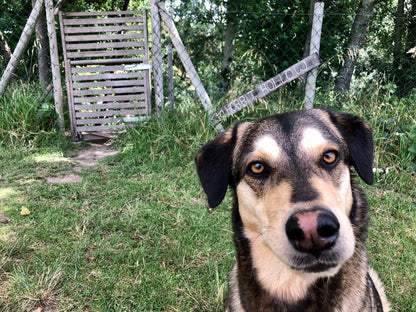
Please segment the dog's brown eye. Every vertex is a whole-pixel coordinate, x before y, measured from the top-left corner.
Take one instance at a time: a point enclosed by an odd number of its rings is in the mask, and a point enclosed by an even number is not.
[[[324,163],[328,164],[332,164],[335,163],[338,158],[338,154],[334,151],[328,151],[330,152],[326,152],[323,156],[323,159]]]
[[[261,174],[264,170],[265,167],[264,166],[262,163],[255,162],[250,165],[250,170],[252,173],[258,175],[256,174]]]

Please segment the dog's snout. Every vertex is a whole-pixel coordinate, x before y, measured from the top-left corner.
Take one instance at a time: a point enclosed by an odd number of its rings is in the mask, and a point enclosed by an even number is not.
[[[286,233],[291,243],[298,251],[310,253],[318,253],[332,247],[335,243],[338,236],[339,227],[340,227],[338,220],[332,212],[321,209],[317,209],[309,211],[303,211],[295,213],[286,221]]]

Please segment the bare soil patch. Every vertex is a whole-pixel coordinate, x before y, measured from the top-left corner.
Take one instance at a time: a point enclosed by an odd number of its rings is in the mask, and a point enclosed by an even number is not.
[[[112,148],[110,144],[106,143],[101,144],[93,143],[87,147],[80,150],[76,156],[71,158],[74,165],[72,169],[75,172],[81,172],[84,168],[89,167],[96,165],[98,161],[108,156],[116,155],[118,151]],[[76,183],[82,181],[82,176],[75,173],[71,173],[63,172],[61,177],[59,173],[57,177],[46,177],[46,181],[49,183]]]

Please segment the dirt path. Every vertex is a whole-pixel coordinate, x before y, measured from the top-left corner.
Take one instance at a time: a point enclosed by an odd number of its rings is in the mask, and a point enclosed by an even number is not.
[[[71,160],[74,164],[73,171],[77,172],[81,172],[83,168],[90,167],[96,165],[99,160],[104,158],[110,156],[117,154],[119,152],[114,149],[107,143],[99,144],[94,143],[89,146],[80,150],[79,151],[77,156],[71,158]],[[46,177],[46,181],[49,183],[74,183],[82,181],[82,176],[78,174],[74,173],[70,173],[59,177]]]

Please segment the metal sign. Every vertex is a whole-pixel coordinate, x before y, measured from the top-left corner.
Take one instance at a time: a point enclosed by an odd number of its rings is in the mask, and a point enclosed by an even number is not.
[[[246,107],[250,104],[265,96],[308,72],[313,69],[318,67],[321,63],[318,53],[314,53],[283,71],[274,77],[261,84],[255,88],[217,110],[211,116],[211,120],[214,125],[218,124],[228,117],[232,115]]]

